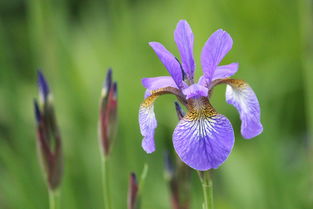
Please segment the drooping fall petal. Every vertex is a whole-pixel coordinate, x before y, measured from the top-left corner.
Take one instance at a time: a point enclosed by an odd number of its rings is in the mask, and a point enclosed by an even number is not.
[[[160,96],[164,94],[172,94],[176,95],[179,99],[184,100],[184,96],[182,94],[178,89],[171,87],[165,87],[167,88],[162,88],[154,91],[153,90],[151,95],[147,97],[144,101],[140,106],[139,111],[139,119],[140,131],[143,137],[142,144],[143,149],[148,153],[151,153],[155,151],[154,134],[155,129],[157,126],[157,122],[155,117],[154,108],[154,101]]]
[[[254,92],[250,86],[245,82],[241,80],[227,79],[224,83],[228,84],[226,90],[226,101],[237,109],[240,115],[241,122],[241,133],[244,138],[249,139],[254,137],[258,135],[263,131],[263,127],[260,120],[260,106],[257,98]]]
[[[224,116],[216,113],[204,97],[201,101],[197,101],[190,104],[192,107],[182,120],[177,125],[173,134],[173,141],[174,147],[178,155],[181,159],[184,162],[189,166],[197,170],[204,171],[213,168],[217,168],[226,160],[230,153],[234,144],[234,134],[232,126],[228,119]]]

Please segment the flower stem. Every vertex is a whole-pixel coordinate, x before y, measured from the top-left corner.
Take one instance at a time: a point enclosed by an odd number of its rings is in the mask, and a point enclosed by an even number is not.
[[[104,208],[107,209],[111,209],[110,191],[109,184],[109,174],[108,163],[108,159],[105,157],[103,157],[102,160],[102,183],[104,195]]]
[[[57,209],[57,199],[55,191],[51,190],[53,189],[48,189],[49,191],[49,209]]]
[[[204,200],[203,205],[203,209],[213,209],[213,182],[212,180],[210,171],[208,170],[209,171],[199,172],[198,171],[199,176],[202,186]]]
[[[145,162],[143,170],[140,177],[139,186],[139,192],[138,196],[141,196],[142,192],[143,194],[144,185],[148,171],[148,164],[146,163]]]
[[[308,145],[308,162],[310,166],[308,166],[309,171],[312,177],[313,169],[313,89],[312,78],[313,74],[312,67],[313,63],[312,59],[313,53],[313,42],[312,38],[313,34],[313,2],[310,0],[302,0],[298,1],[299,5],[299,10],[298,14],[300,15],[300,24],[301,46],[301,51],[302,65],[304,73],[304,86],[306,106],[307,110],[306,110],[308,129],[307,127]],[[313,192],[308,192],[308,199],[312,201],[313,199]],[[311,178],[309,183],[311,188],[313,184],[313,178]]]

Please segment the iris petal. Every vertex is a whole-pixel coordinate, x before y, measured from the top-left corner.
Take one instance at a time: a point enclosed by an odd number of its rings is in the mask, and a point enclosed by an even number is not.
[[[238,70],[238,63],[231,63],[231,64],[220,66],[218,66],[214,72],[212,80],[221,79],[227,78],[235,74]]]
[[[194,72],[195,68],[195,65],[193,55],[193,47],[194,37],[191,29],[189,25],[186,20],[181,20],[177,25],[176,29],[174,33],[174,38],[180,54],[182,63],[182,66],[184,70],[187,75],[188,79],[193,79]]]
[[[154,111],[154,101],[160,96],[164,94],[172,94],[176,95],[179,100],[183,103],[186,103],[184,96],[177,88],[170,87],[166,87],[149,92],[146,91],[146,97],[144,101],[140,106],[139,113],[139,119],[140,131],[143,137],[142,146],[144,150],[148,153],[151,153],[155,151],[154,135],[155,129],[157,126],[157,122]]]
[[[146,98],[152,94],[150,93],[154,90],[155,90],[168,87],[178,88],[175,82],[171,76],[159,76],[161,77],[156,77],[146,78],[142,79],[142,83],[145,88],[147,89],[145,93],[145,97],[143,98]],[[183,88],[187,88],[188,86],[183,80],[181,84]]]
[[[161,77],[156,77],[146,78],[142,79],[142,83],[145,88],[151,90],[155,90],[161,88],[167,87],[171,87],[178,88],[175,82],[172,77],[168,76],[159,76]]]
[[[155,151],[154,136],[154,131],[157,126],[157,122],[155,117],[154,108],[153,104],[148,106],[142,105],[140,107],[139,114],[139,118],[140,130],[143,137],[144,135],[144,138],[142,142],[142,146],[144,150],[148,153],[151,153]]]
[[[224,83],[227,83],[226,95],[226,99],[227,103],[231,104],[238,110],[242,124],[241,125],[241,133],[244,138],[249,139],[254,137],[258,135],[263,131],[263,127],[260,120],[260,106],[257,98],[254,92],[250,86],[242,80],[229,79]]]
[[[183,91],[184,95],[186,95],[186,99],[194,98],[207,97],[208,95],[208,88],[205,87],[201,85],[197,84],[193,84],[187,88],[186,87]]]
[[[178,124],[173,134],[173,143],[176,151],[181,160],[194,169],[204,171],[213,168],[217,168],[226,160],[230,153],[234,144],[234,134],[232,126],[228,119],[224,116],[216,113],[207,105],[196,107],[199,103],[194,105],[196,108],[188,112],[182,120]]]
[[[232,47],[233,42],[231,37],[227,32],[222,30],[223,29],[218,30],[212,34],[206,42],[202,50],[201,55],[201,63],[204,75],[207,80],[208,84],[211,81],[215,70],[218,65],[224,57],[229,51]]]
[[[173,55],[161,44],[157,42],[150,42],[149,44],[153,49],[157,55],[172,77],[176,84],[179,88],[182,88],[182,79],[183,79],[182,75],[182,71],[179,63]]]

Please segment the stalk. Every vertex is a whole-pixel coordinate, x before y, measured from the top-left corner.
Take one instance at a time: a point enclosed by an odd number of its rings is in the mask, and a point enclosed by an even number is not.
[[[213,182],[212,180],[210,171],[208,170],[209,171],[199,172],[198,171],[199,176],[202,186],[204,200],[203,205],[203,209],[213,209]]]
[[[104,208],[107,209],[111,209],[111,200],[110,195],[109,178],[109,172],[108,161],[107,157],[103,157],[102,160],[102,184],[104,195]]]
[[[144,185],[145,181],[148,171],[148,164],[146,163],[145,162],[143,170],[140,177],[139,186],[139,192],[138,196],[141,197],[141,195],[143,192]]]
[[[56,192],[51,189],[48,189],[49,193],[49,209],[57,209],[57,201]]]
[[[310,0],[300,0],[299,3],[300,26],[301,44],[301,51],[302,65],[304,73],[304,77],[305,91],[306,107],[308,130],[308,153],[309,165],[308,167],[312,177],[313,171],[313,89],[312,79],[313,73],[312,69],[313,63],[312,59],[313,55],[313,42],[312,38],[313,34],[313,2]],[[308,198],[311,203],[313,200],[313,193],[311,190],[308,194]],[[310,188],[313,184],[313,178],[311,177],[309,181]]]

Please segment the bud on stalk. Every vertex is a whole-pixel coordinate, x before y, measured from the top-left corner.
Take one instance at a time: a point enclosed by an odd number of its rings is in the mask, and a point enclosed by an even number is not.
[[[100,141],[104,156],[107,157],[111,151],[112,143],[114,139],[116,134],[117,116],[117,84],[116,82],[112,82],[112,71],[110,68],[107,73],[105,83],[104,83],[101,95],[100,105],[99,128]]]
[[[128,209],[137,209],[139,208],[138,193],[138,184],[137,180],[136,175],[135,173],[131,173],[130,176],[129,180],[128,195],[128,199],[127,203]]]
[[[46,177],[47,182],[49,189],[53,191],[57,189],[61,181],[63,173],[63,164],[62,149],[61,138],[55,117],[53,105],[53,101],[52,96],[47,83],[42,73],[38,71],[38,79],[39,95],[40,99],[38,104],[37,100],[34,100],[34,108],[35,116],[37,124],[37,144],[41,161],[43,166]]]

